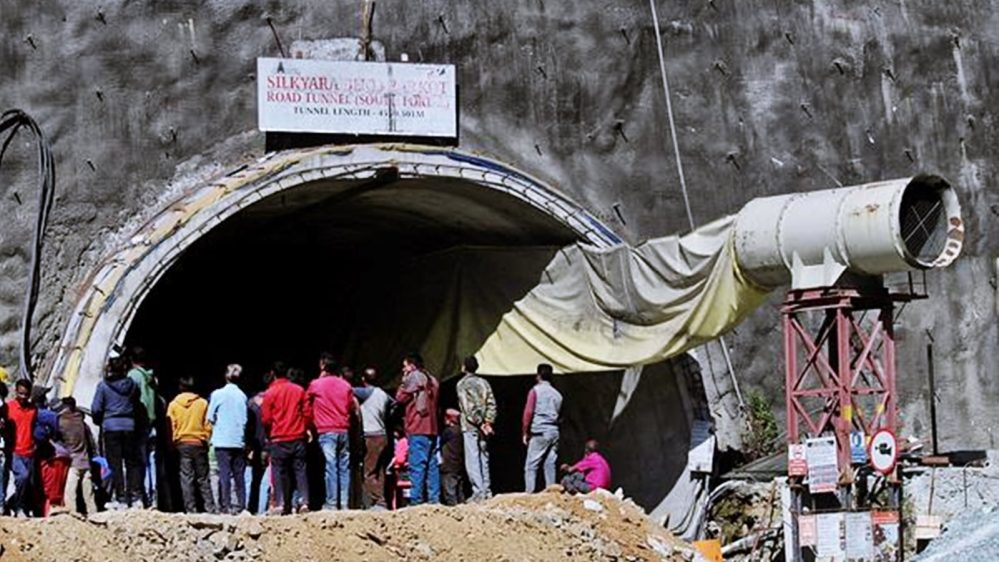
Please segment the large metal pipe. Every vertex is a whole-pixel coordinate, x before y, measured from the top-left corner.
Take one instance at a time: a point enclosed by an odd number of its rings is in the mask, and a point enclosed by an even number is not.
[[[791,283],[792,288],[831,286],[847,271],[857,274],[875,276],[893,272],[944,267],[957,258],[963,245],[964,227],[956,194],[947,181],[936,175],[922,175],[911,178],[900,179],[834,189],[761,198],[750,201],[738,214],[735,227],[735,246],[738,262],[747,276],[760,285],[774,287]]]

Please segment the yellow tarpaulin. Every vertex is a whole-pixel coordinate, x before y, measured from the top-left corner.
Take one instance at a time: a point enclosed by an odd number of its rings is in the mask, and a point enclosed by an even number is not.
[[[734,215],[706,225],[689,234],[654,239],[633,248],[626,245],[599,249],[579,244],[562,249],[548,265],[538,285],[515,304],[477,352],[481,372],[492,375],[533,373],[538,363],[551,363],[561,373],[613,370],[662,361],[715,338],[736,325],[763,302],[768,291],[747,279],[738,268],[732,239]]]

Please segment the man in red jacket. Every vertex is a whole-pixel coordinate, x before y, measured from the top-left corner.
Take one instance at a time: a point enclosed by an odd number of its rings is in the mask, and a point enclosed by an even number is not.
[[[19,511],[29,516],[33,508],[33,487],[36,479],[34,458],[35,448],[33,429],[37,416],[37,410],[31,400],[31,383],[25,379],[19,379],[15,386],[15,398],[8,401],[7,424],[13,427],[8,430],[14,439],[12,471],[15,485],[15,491],[7,506],[11,515],[17,516]]]
[[[261,410],[261,420],[269,436],[271,464],[283,498],[282,512],[289,515],[292,511],[292,503],[293,493],[296,486],[305,502],[298,512],[306,512],[309,495],[306,471],[306,450],[307,428],[312,422],[312,416],[305,390],[299,385],[289,381],[287,371],[275,372],[275,379],[264,395]]]
[[[329,510],[348,509],[350,486],[350,446],[349,431],[352,417],[357,414],[358,408],[351,384],[345,380],[337,370],[336,362],[331,354],[325,353],[320,356],[320,377],[310,383],[307,393],[308,399],[313,415],[314,424],[325,459],[325,503],[322,509]]]

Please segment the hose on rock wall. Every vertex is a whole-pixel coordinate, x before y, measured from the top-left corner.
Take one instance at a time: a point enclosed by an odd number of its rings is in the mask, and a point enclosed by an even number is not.
[[[19,130],[24,128],[33,134],[37,143],[39,188],[38,207],[32,242],[29,281],[25,297],[19,358],[19,377],[33,382],[34,378],[30,359],[31,347],[31,324],[37,302],[40,284],[40,265],[45,233],[54,198],[56,177],[53,157],[49,143],[34,120],[22,110],[14,109],[3,112],[0,116],[0,135],[7,134],[0,148],[0,168],[2,168],[3,157]]]

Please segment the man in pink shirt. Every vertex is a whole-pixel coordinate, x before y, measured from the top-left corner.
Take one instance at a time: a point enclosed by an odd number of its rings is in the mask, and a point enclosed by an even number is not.
[[[611,482],[611,470],[608,462],[598,451],[599,445],[597,441],[591,439],[585,443],[585,453],[582,459],[572,466],[562,465],[561,469],[565,474],[561,482],[564,489],[571,493],[587,493],[599,488],[608,489]]]
[[[357,416],[358,408],[351,384],[339,375],[334,358],[328,352],[320,356],[320,376],[310,384],[307,393],[307,400],[311,405],[314,426],[325,458],[325,478],[326,498],[323,509],[329,510],[348,509],[350,482],[350,448],[349,431],[352,417]]]

